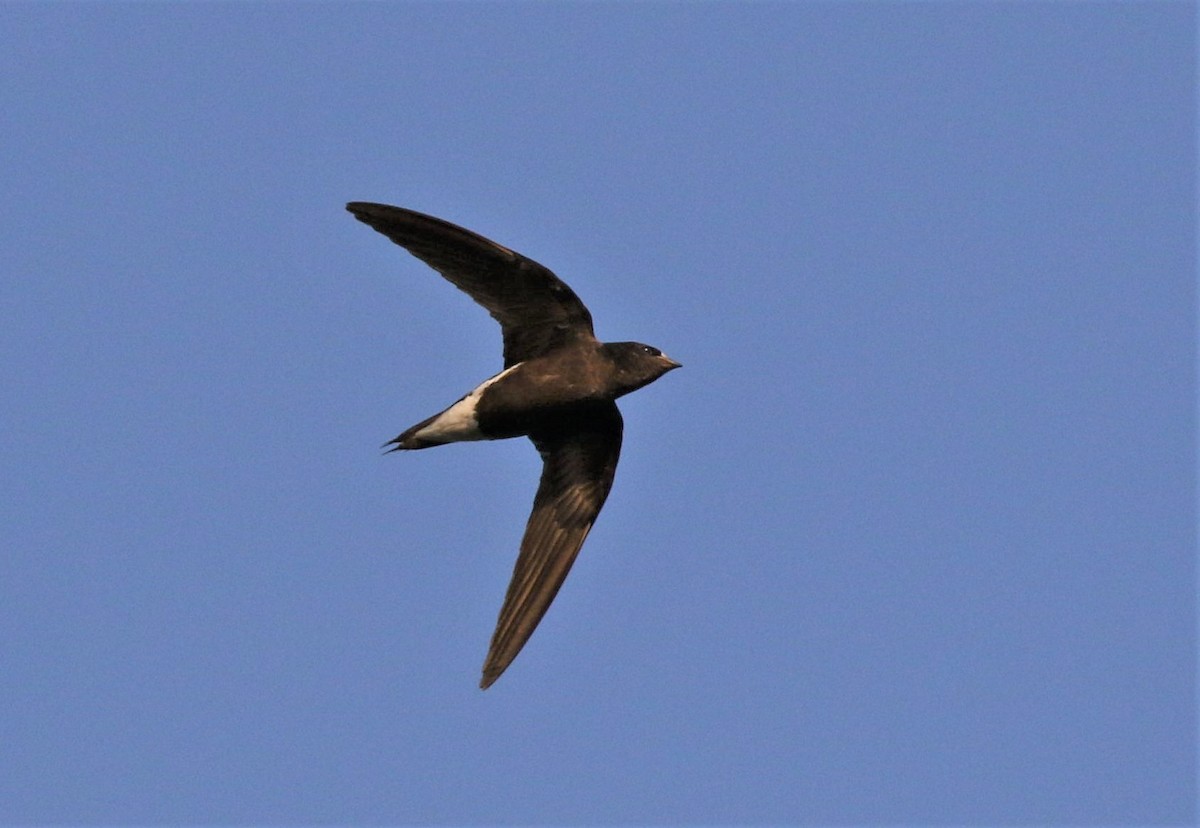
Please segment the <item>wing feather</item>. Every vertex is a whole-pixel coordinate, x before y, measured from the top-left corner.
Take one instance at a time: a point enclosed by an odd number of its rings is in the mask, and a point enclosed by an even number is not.
[[[482,236],[438,218],[395,206],[353,201],[346,207],[356,218],[384,235],[430,266],[483,307],[500,323],[504,342],[504,359],[506,367],[550,351],[578,337],[594,338],[590,313],[570,287],[544,266]]]
[[[483,669],[481,687],[486,689],[501,675],[526,643],[560,589],[612,486],[621,446],[623,422],[615,403],[609,402],[596,405],[564,427],[534,433],[530,436],[543,459],[543,471],[520,550]]]

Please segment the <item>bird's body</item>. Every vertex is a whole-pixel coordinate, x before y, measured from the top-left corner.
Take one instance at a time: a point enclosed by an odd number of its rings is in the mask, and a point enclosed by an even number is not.
[[[636,380],[623,380],[619,365],[608,352],[621,343],[607,345],[599,344],[595,349],[566,349],[515,364],[481,383],[478,387],[446,409],[407,430],[393,441],[398,449],[418,449],[457,441],[499,439],[530,435],[538,430],[539,423],[571,417],[598,403],[610,401],[641,386]]]
[[[415,450],[459,441],[529,436],[543,459],[543,472],[514,572],[485,663],[481,686],[486,688],[504,671],[528,639],[558,591],[611,488],[621,446],[623,422],[614,400],[651,382],[679,365],[652,347],[632,342],[602,343],[593,335],[591,315],[570,288],[544,267],[504,247],[448,222],[401,208],[358,202],[346,206],[350,212],[434,268],[485,308],[500,322],[503,334],[505,368],[446,409],[409,428],[389,443],[396,450]]]

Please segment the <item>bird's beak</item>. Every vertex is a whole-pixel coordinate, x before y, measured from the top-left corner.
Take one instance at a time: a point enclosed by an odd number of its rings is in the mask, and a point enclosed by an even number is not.
[[[670,358],[663,354],[662,358],[668,366],[667,370],[671,370],[682,367],[682,364]]]

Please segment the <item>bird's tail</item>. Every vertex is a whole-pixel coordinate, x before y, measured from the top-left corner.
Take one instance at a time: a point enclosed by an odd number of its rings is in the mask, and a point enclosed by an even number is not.
[[[381,448],[387,449],[386,453],[402,450],[416,450],[443,444],[445,441],[435,439],[416,437],[417,433],[423,429],[440,416],[440,412],[403,431],[400,435],[385,443]]]

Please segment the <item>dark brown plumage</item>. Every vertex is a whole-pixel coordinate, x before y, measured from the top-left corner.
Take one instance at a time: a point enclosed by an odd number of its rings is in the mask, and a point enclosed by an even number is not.
[[[543,471],[512,578],[506,594],[483,669],[481,686],[485,688],[497,679],[527,641],[558,592],[612,487],[622,441],[623,421],[615,402],[599,403],[560,428],[546,427],[529,435],[543,460]]]
[[[634,342],[602,343],[594,337],[590,313],[571,289],[544,266],[472,232],[431,216],[385,205],[357,202],[346,205],[351,213],[435,269],[482,306],[500,323],[504,342],[504,370],[443,411],[406,430],[389,444],[396,450],[425,448],[454,441],[529,436],[543,459],[543,471],[514,570],[483,669],[482,688],[490,686],[518,654],[554,599],[611,489],[620,452],[623,424],[614,399],[648,384],[679,365],[654,348]]]
[[[401,208],[369,203],[349,203],[347,208],[356,218],[374,228],[427,264],[485,308],[501,325],[504,343],[504,366],[508,367],[523,360],[547,353],[568,343],[573,337],[593,337],[591,314],[572,290],[548,269],[536,262],[468,230],[437,218]]]

